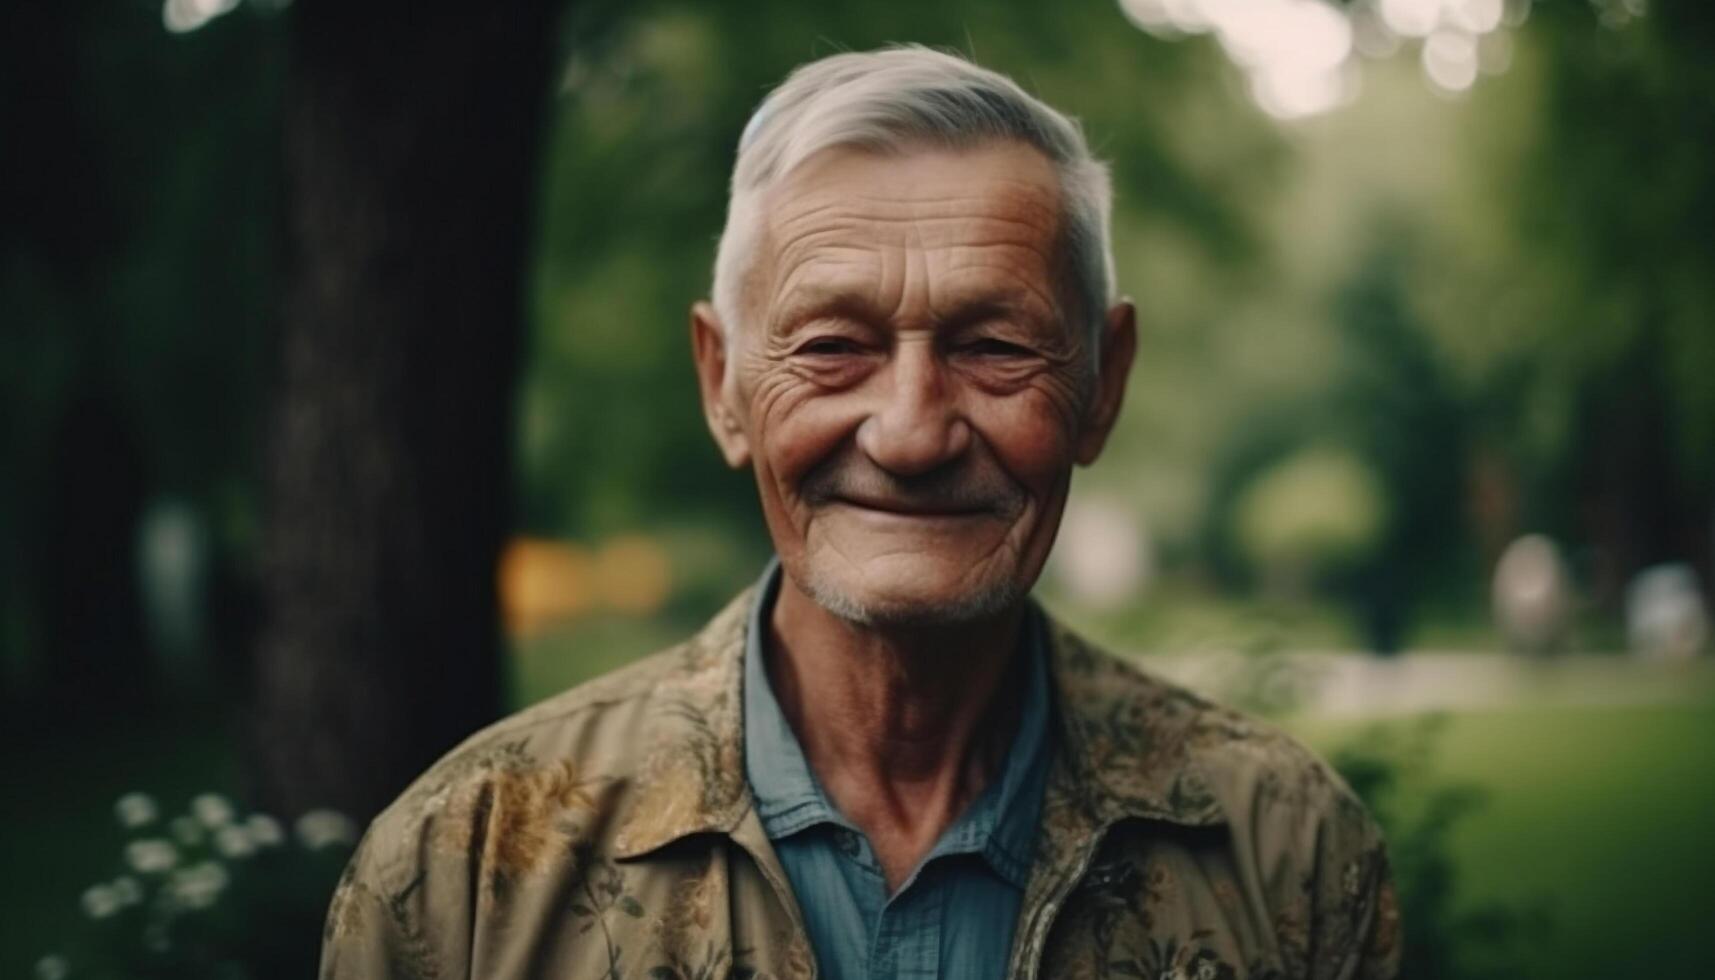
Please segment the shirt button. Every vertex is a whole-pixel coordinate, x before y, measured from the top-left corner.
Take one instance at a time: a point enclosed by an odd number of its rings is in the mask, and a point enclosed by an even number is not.
[[[857,834],[848,828],[840,828],[835,834],[835,842],[840,851],[850,857],[855,858],[859,856],[861,848],[859,839]]]

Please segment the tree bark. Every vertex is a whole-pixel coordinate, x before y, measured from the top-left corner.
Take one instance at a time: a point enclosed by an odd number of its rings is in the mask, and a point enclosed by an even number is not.
[[[278,369],[266,461],[267,501],[252,737],[258,797],[284,815],[330,805],[361,819],[372,816],[433,759],[500,712],[500,641],[493,571],[512,502],[512,395],[522,335],[523,273],[551,53],[552,4],[542,0],[466,4],[300,0],[291,11],[293,37],[285,123],[286,262]]]

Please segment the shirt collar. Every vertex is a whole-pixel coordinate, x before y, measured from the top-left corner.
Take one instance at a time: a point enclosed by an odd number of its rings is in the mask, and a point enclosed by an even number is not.
[[[1023,698],[1017,727],[1000,774],[937,843],[929,858],[958,853],[980,853],[1001,876],[1023,889],[1030,869],[1050,754],[1048,750],[1050,705],[1046,630],[1042,615],[1033,604],[1027,610],[1024,626]],[[765,831],[771,839],[780,839],[822,822],[856,830],[822,791],[768,681],[765,656],[766,629],[782,574],[777,559],[770,562],[755,590],[746,634],[743,696],[745,755],[749,783]]]
[[[748,780],[762,824],[771,839],[777,839],[823,821],[852,829],[820,789],[800,745],[774,695],[767,675],[764,651],[766,624],[778,592],[781,572],[777,559],[771,560],[755,589],[747,627],[743,659],[744,753]]]

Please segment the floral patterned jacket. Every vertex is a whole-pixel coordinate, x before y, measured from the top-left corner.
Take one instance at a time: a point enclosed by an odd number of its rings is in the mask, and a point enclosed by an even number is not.
[[[323,980],[481,978],[809,978],[816,970],[797,904],[751,803],[742,764],[741,667],[748,592],[680,646],[534,706],[475,735],[432,767],[372,824],[335,893],[326,923],[321,973]],[[1053,623],[1051,630],[1058,748],[1046,790],[1039,850],[1021,908],[1008,971],[1017,978],[1387,978],[1396,973],[1400,924],[1379,832],[1358,801],[1327,766],[1287,736],[1139,672]]]

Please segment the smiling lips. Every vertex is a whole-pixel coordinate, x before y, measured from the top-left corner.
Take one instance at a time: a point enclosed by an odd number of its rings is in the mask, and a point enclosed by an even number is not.
[[[802,482],[802,497],[814,507],[842,505],[873,514],[920,520],[991,517],[1014,518],[1024,507],[1024,492],[980,446],[958,460],[925,473],[904,476],[886,471],[850,445],[816,467]]]
[[[997,508],[986,505],[975,505],[966,501],[921,501],[897,500],[841,495],[833,498],[828,502],[903,518],[917,518],[921,519],[975,517],[992,515]]]

